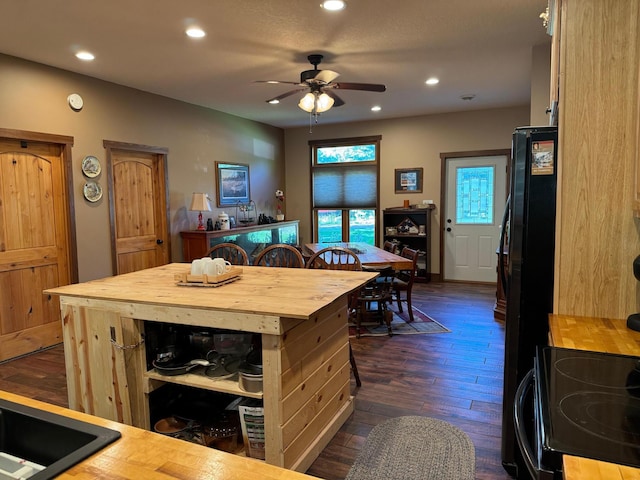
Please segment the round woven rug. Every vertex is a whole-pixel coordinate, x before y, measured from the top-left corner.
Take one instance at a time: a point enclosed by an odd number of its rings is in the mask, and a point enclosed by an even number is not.
[[[475,448],[469,437],[460,429],[444,421],[428,417],[412,416],[405,416],[388,420],[374,427],[357,457],[345,480],[473,480],[475,476]]]

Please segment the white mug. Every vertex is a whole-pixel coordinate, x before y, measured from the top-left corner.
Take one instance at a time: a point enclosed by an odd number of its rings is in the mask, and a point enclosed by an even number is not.
[[[222,258],[216,258],[211,260],[211,263],[207,264],[206,271],[205,273],[208,275],[219,275],[228,272],[231,268],[231,263]]]
[[[204,258],[197,259],[192,261],[191,268],[191,275],[201,275],[206,272],[205,271],[205,267],[210,260],[212,260],[208,257]]]

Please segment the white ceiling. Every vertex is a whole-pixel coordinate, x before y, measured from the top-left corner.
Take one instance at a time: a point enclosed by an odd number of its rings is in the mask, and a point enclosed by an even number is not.
[[[522,105],[530,103],[531,46],[550,42],[539,16],[547,6],[547,0],[349,0],[343,12],[328,12],[319,7],[320,0],[3,0],[0,9],[0,52],[285,128],[308,125],[310,116],[297,107],[298,95],[293,95],[274,106],[264,101],[287,91],[294,86],[252,83],[257,80],[299,81],[299,72],[312,68],[305,57],[312,52],[325,55],[320,67],[341,73],[338,81],[386,84],[387,92],[379,93],[345,90],[338,92],[346,104],[321,115],[319,122],[330,123]],[[193,22],[206,30],[208,36],[198,40],[187,38],[183,30]],[[97,59],[88,63],[77,60],[73,54],[82,48],[93,52]],[[430,88],[423,82],[430,76],[440,77],[440,84]],[[374,114],[369,108],[377,103],[383,110]],[[472,101],[460,100],[461,95],[476,95]]]

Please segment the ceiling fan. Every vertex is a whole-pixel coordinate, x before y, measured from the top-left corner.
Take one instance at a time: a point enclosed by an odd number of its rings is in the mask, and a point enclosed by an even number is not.
[[[273,80],[259,81],[255,83],[286,84],[296,85],[300,87],[267,100],[267,103],[276,104],[281,100],[294,94],[308,90],[307,94],[303,96],[298,105],[302,109],[314,115],[327,111],[332,107],[342,106],[345,102],[336,94],[334,90],[356,90],[378,92],[386,91],[385,85],[379,84],[340,82],[334,81],[340,74],[330,70],[319,70],[318,66],[324,57],[320,54],[310,54],[307,58],[314,68],[310,70],[301,71],[299,82],[279,81]]]

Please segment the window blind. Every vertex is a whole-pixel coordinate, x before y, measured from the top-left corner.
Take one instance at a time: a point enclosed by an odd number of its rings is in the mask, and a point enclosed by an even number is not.
[[[377,208],[377,165],[350,165],[340,164],[333,167],[315,168],[313,175],[313,208],[329,209],[336,208]]]

